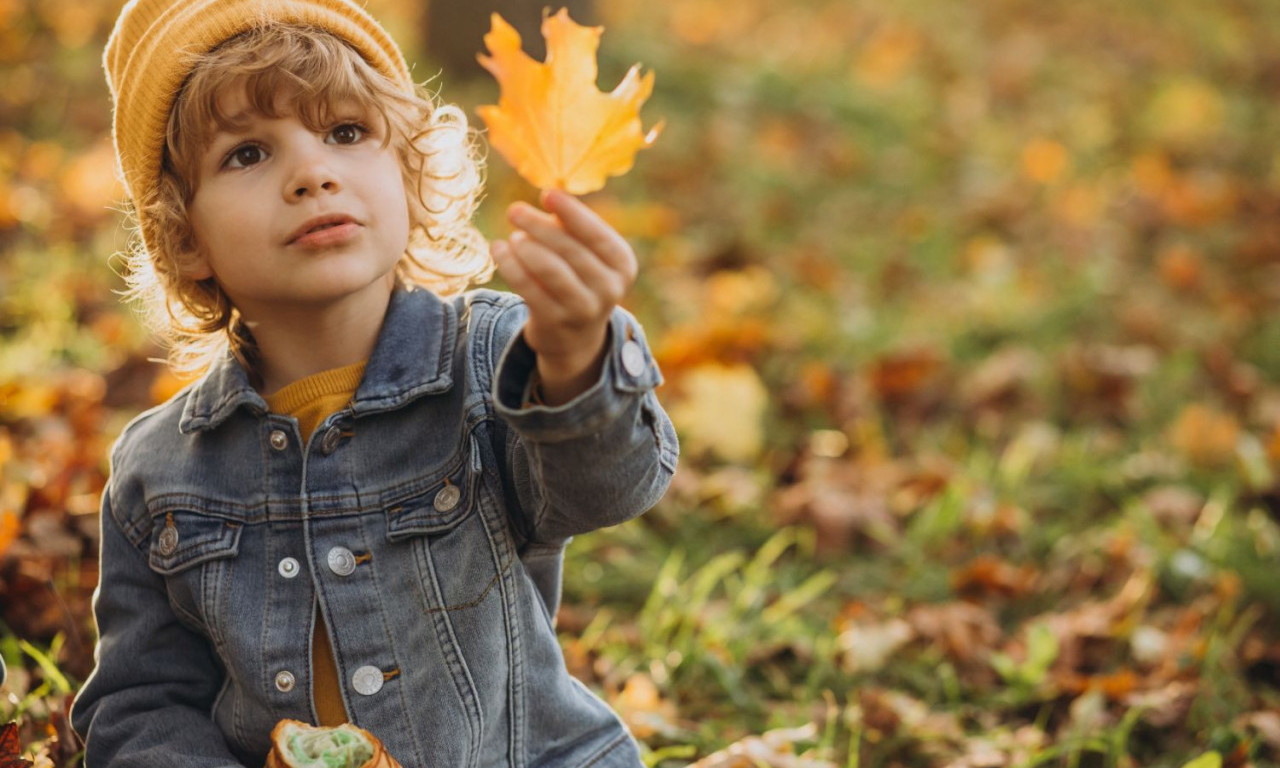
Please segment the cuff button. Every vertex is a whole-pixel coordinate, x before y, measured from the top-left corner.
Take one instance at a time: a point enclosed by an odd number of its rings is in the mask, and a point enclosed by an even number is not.
[[[632,338],[624,343],[621,352],[622,365],[625,371],[630,375],[634,377],[639,377],[644,371],[646,367],[646,362],[644,352],[639,343]]]

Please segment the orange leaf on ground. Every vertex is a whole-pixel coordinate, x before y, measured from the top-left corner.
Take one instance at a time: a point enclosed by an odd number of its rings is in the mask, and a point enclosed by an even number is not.
[[[1034,568],[1027,566],[1016,566],[997,557],[986,555],[977,557],[962,569],[952,575],[952,586],[959,593],[975,597],[984,597],[1017,598],[1034,589],[1037,575]]]
[[[638,66],[633,66],[613,92],[606,94],[596,89],[597,68],[596,53],[603,28],[578,26],[562,8],[557,14],[543,18],[542,31],[548,49],[545,63],[538,63],[522,51],[520,34],[496,13],[492,15],[492,30],[483,38],[490,55],[478,55],[479,62],[497,79],[500,87],[499,105],[484,105],[476,109],[488,127],[491,143],[525,180],[542,189],[559,188],[574,194],[585,194],[602,188],[608,176],[621,175],[631,169],[637,151],[652,144],[662,128],[661,123],[645,134],[642,130],[638,111],[653,89],[653,72],[640,77]]]
[[[1176,421],[1169,430],[1169,439],[1175,449],[1193,464],[1202,467],[1219,467],[1229,464],[1234,457],[1241,430],[1240,424],[1233,415],[1219,410],[1212,406],[1200,403],[1191,403],[1183,408]]]
[[[9,510],[0,509],[0,556],[3,556],[17,538],[20,531],[20,521],[17,513]]]

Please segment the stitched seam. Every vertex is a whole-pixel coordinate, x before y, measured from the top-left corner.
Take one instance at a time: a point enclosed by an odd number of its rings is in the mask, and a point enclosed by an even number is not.
[[[603,748],[588,760],[588,762],[584,763],[581,768],[590,768],[598,763],[606,757],[615,749],[622,745],[622,743],[629,739],[628,735],[624,733]]]
[[[524,678],[519,623],[513,615],[512,600],[509,591],[508,577],[510,566],[515,560],[514,552],[507,551],[495,537],[495,532],[490,526],[490,521],[481,508],[482,527],[489,542],[490,552],[499,570],[498,583],[502,599],[501,608],[507,636],[511,639],[508,645],[508,666],[511,684],[508,688],[509,725],[510,743],[509,760],[514,768],[521,768],[525,764],[524,723]]]
[[[477,686],[467,667],[447,612],[439,611],[433,614],[434,618],[431,622],[436,633],[437,642],[443,653],[451,672],[450,676],[463,706],[471,711],[472,718],[467,718],[466,722],[470,730],[471,753],[468,765],[475,765],[478,760],[481,739],[478,735],[483,732],[483,715],[479,706]],[[444,605],[443,595],[437,578],[427,542],[424,537],[413,541],[414,558],[418,561],[419,572],[429,578],[431,591],[435,596],[437,604]],[[419,590],[429,610],[430,606],[425,590]]]

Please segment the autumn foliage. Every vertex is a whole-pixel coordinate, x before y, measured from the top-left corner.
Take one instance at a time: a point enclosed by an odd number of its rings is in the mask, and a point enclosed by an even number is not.
[[[500,24],[477,46],[503,82],[440,83],[442,97],[485,112],[486,140],[524,172],[493,156],[480,227],[501,236],[505,205],[541,186],[571,186],[573,161],[528,149],[585,144],[549,123],[503,115],[583,115],[574,132],[625,122],[630,153],[587,161],[598,189],[586,199],[635,245],[642,271],[628,306],[641,317],[666,379],[659,394],[681,432],[682,465],[663,504],[634,523],[580,538],[569,549],[558,629],[570,671],[613,703],[659,768],[890,766],[1265,766],[1280,763],[1280,209],[1280,6],[1272,2],[944,2],[611,0],[598,4],[606,41],[549,13],[548,38],[579,43],[536,63]],[[66,725],[66,704],[91,667],[98,507],[109,445],[129,418],[182,386],[149,360],[158,354],[118,299],[108,256],[123,247],[98,53],[116,9],[110,3],[0,1],[0,649],[11,673],[0,699],[0,759],[74,766],[78,748]],[[554,109],[564,84],[549,72],[568,63],[583,111]],[[631,162],[645,139],[639,104],[667,122],[661,139]],[[417,8],[382,0],[370,8],[412,31]],[[617,106],[595,87],[597,76],[630,94]],[[638,60],[658,75],[625,74]]]
[[[661,125],[643,133],[638,110],[653,92],[653,71],[641,77],[637,66],[630,69],[621,83],[608,95],[597,90],[597,51],[602,29],[577,25],[563,8],[558,13],[544,17],[542,28],[547,50],[546,63],[537,63],[521,50],[520,34],[496,13],[492,17],[492,30],[483,38],[490,54],[478,57],[482,65],[497,79],[501,92],[498,106],[481,106],[476,110],[487,124],[489,142],[528,182],[541,189],[562,189],[578,195],[600,190],[609,176],[619,175],[631,169],[637,151],[652,144],[661,130]]]

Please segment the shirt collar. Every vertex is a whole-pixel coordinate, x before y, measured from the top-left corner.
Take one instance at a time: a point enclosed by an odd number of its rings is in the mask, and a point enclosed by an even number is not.
[[[444,392],[452,387],[453,352],[458,332],[457,310],[428,290],[397,288],[392,294],[379,336],[352,404],[352,411],[361,414],[393,409],[419,396]],[[190,389],[179,426],[183,434],[215,428],[242,405],[259,414],[267,412],[266,402],[250,383],[248,374],[229,352],[213,365],[204,377]]]

